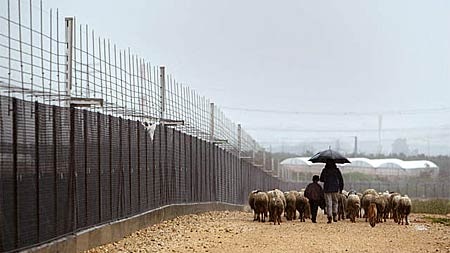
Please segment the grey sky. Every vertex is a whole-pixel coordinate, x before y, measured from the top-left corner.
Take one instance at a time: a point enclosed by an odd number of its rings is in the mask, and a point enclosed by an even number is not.
[[[450,1],[442,0],[422,1],[400,0],[370,1],[316,1],[279,1],[253,0],[249,1],[171,0],[88,1],[44,0],[45,7],[59,8],[62,15],[75,15],[80,23],[87,23],[100,35],[117,42],[120,47],[131,47],[134,52],[156,64],[165,65],[178,81],[187,84],[218,104],[233,121],[240,123],[253,136],[264,143],[295,143],[317,140],[333,144],[336,139],[351,143],[351,136],[358,135],[361,141],[377,141],[378,116],[365,114],[383,112],[383,151],[388,152],[393,139],[406,136],[412,145],[443,145],[450,140],[450,110],[422,113],[423,108],[450,108]],[[293,113],[267,113],[232,110],[226,107],[296,112],[331,112],[340,116]],[[398,114],[391,111],[410,111],[414,114]],[[342,116],[348,112],[356,112],[361,114]],[[450,150],[447,146],[441,153],[449,154]],[[311,132],[318,129],[323,132]]]

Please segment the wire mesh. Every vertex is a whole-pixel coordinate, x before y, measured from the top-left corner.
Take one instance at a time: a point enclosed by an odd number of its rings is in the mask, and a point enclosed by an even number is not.
[[[9,249],[11,248],[15,248],[17,228],[15,225],[16,221],[15,219],[16,209],[16,196],[15,192],[16,186],[16,172],[14,168],[15,150],[13,145],[14,141],[13,134],[14,136],[13,127],[13,113],[8,110],[8,106],[12,104],[11,98],[6,97],[0,101],[0,110],[1,114],[0,123],[0,133],[2,138],[0,140],[0,176],[2,191],[0,198],[0,201],[2,209],[2,217],[3,215],[1,230],[2,228],[1,239],[3,248]]]
[[[238,136],[236,124],[225,116],[218,106],[211,106],[211,101],[178,81],[162,67],[156,66],[133,53],[131,49],[120,49],[108,39],[100,38],[88,25],[78,23],[75,17],[61,17],[58,10],[43,10],[42,1],[30,0],[22,1],[2,0],[0,16],[0,92],[23,100],[36,101],[50,105],[86,107],[90,110],[125,118],[158,124],[164,122],[184,122],[176,126],[178,130],[214,143],[232,152],[239,152],[239,142],[242,142],[242,152],[250,152],[255,149],[260,150],[260,146],[256,144],[252,137],[244,132],[241,137]]]

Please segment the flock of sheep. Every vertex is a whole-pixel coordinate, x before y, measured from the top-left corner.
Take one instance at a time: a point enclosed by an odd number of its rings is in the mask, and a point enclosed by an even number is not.
[[[408,218],[412,206],[410,198],[406,195],[402,196],[398,193],[394,192],[378,192],[373,189],[368,189],[361,193],[344,191],[338,195],[338,220],[349,218],[352,223],[356,222],[356,218],[365,218],[373,228],[378,223],[386,222],[387,219],[393,218],[396,223],[409,225]],[[259,190],[252,191],[249,195],[249,204],[254,213],[254,221],[258,221],[265,222],[267,217],[269,222],[274,222],[274,224],[281,224],[281,217],[283,213],[287,220],[295,220],[298,211],[300,221],[304,222],[306,218],[310,218],[310,209],[309,200],[304,195],[304,189],[297,191],[282,192],[278,188],[267,192]]]

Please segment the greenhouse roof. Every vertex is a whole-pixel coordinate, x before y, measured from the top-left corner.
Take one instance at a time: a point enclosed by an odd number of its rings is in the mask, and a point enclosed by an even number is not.
[[[425,160],[405,161],[398,159],[394,158],[382,159],[370,159],[362,157],[358,158],[348,158],[352,162],[349,164],[345,164],[340,166],[353,166],[375,168],[392,168],[407,169],[430,168],[439,168],[436,164],[430,161]],[[307,160],[311,157],[295,157],[293,158],[289,158],[284,160],[279,164],[286,165],[312,165],[314,164]]]

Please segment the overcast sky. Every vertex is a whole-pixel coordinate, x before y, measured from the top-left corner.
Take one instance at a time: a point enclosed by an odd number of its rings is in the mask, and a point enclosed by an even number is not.
[[[336,139],[351,143],[351,136],[359,136],[361,141],[378,141],[378,113],[382,113],[382,138],[385,146],[397,137],[408,137],[410,142],[440,144],[450,141],[450,7],[450,0],[414,1],[410,0],[334,1],[315,0],[311,1],[291,0],[281,1],[253,0],[249,1],[235,0],[218,1],[206,0],[131,0],[125,1],[89,0],[44,0],[45,8],[58,8],[62,14],[76,16],[79,23],[88,24],[101,36],[109,38],[123,48],[130,47],[136,53],[157,65],[165,65],[178,81],[187,84],[219,105],[230,119],[242,125],[253,136],[264,144],[289,143],[316,140],[333,143]],[[390,146],[382,149],[389,152]],[[449,153],[449,148],[441,153]],[[253,109],[263,110],[256,113]]]

